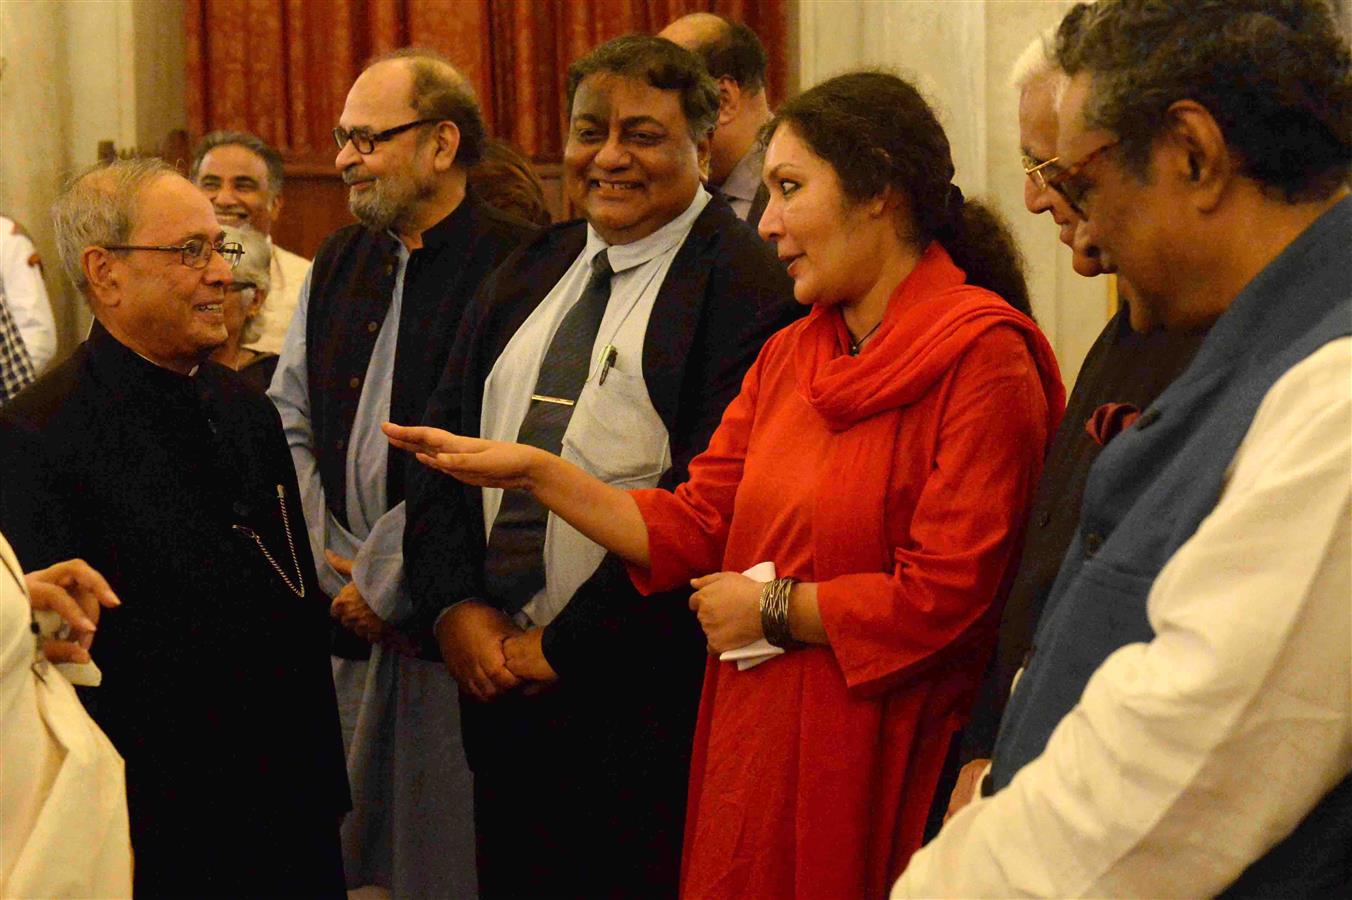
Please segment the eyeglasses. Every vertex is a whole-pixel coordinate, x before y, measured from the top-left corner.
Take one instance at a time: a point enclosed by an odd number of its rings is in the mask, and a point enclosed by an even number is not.
[[[405,124],[374,133],[368,128],[359,127],[350,131],[340,126],[333,128],[332,135],[340,151],[351,141],[356,151],[362,155],[373,154],[377,143],[387,141],[404,132],[421,125],[442,121],[435,118],[422,118]]]
[[[177,252],[181,254],[181,261],[184,266],[194,269],[204,269],[208,264],[213,253],[219,253],[231,269],[235,268],[244,253],[242,245],[236,242],[222,243],[213,243],[197,237],[177,246],[153,245],[103,245],[104,249],[114,251],[144,250],[148,251]]]
[[[1056,157],[1043,161],[1039,161],[1034,157],[1025,153],[1021,158],[1025,176],[1032,180],[1035,186],[1041,191],[1045,191],[1048,187],[1048,178],[1044,170],[1055,165],[1059,162],[1060,157]]]
[[[1088,218],[1083,208],[1083,201],[1092,184],[1081,176],[1085,169],[1095,160],[1105,153],[1115,148],[1122,142],[1118,139],[1107,143],[1090,152],[1079,161],[1046,179],[1047,185],[1061,195],[1076,214],[1084,219]]]
[[[225,286],[224,290],[228,293],[236,293],[242,296],[247,292],[251,295],[257,291],[257,285],[251,282],[231,282]]]

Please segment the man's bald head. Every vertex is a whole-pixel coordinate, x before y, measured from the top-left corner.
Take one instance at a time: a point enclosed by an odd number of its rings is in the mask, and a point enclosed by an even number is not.
[[[713,79],[732,78],[744,92],[757,93],[764,89],[766,79],[767,57],[765,49],[754,32],[744,24],[732,22],[712,13],[699,12],[677,18],[657,35],[667,39],[700,56]]]
[[[658,36],[663,37],[693,51],[697,47],[708,44],[727,35],[729,28],[729,22],[716,14],[704,12],[696,12],[676,19],[660,32]]]
[[[765,49],[753,31],[746,26],[709,13],[694,13],[675,19],[659,35],[691,52],[701,60],[718,87],[720,110],[711,143],[709,183],[721,186],[735,167],[754,148],[760,127],[771,117],[765,91],[767,58]]]
[[[454,122],[460,134],[456,162],[468,170],[482,159],[487,138],[482,115],[471,85],[446,57],[434,50],[414,47],[401,49],[378,57],[371,61],[363,72],[363,76],[386,74],[395,66],[409,74],[409,105],[419,119]]]

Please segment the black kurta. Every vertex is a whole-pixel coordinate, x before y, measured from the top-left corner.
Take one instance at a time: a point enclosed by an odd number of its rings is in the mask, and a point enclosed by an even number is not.
[[[275,408],[227,369],[207,362],[190,378],[154,366],[97,327],[71,358],[25,391],[0,415],[0,524],[28,571],[68,557],[81,557],[103,573],[124,604],[102,614],[93,653],[104,674],[102,687],[82,691],[84,702],[126,760],[137,895],[339,895],[343,889],[337,825],[349,802],[328,654],[328,601],[317,585],[292,465]]]
[[[1077,526],[1088,472],[1102,448],[1086,433],[1086,422],[1097,408],[1106,403],[1130,403],[1143,411],[1188,365],[1205,336],[1205,329],[1182,332],[1157,330],[1145,335],[1131,329],[1125,303],[1108,323],[1088,353],[1067,403],[1067,410],[1051,446],[1032,506],[1020,563],[1003,612],[998,647],[962,741],[960,762],[990,757],[1001,717],[1015,676],[1032,644],[1032,635]],[[936,800],[936,828],[947,804],[948,791],[942,790]]]

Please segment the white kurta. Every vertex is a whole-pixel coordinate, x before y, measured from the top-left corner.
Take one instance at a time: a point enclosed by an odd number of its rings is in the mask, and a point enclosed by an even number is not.
[[[72,687],[56,667],[35,658],[36,640],[30,629],[30,604],[19,565],[7,541],[0,535],[0,897],[131,897],[131,853],[123,759],[84,709]]]
[[[1149,595],[1147,611],[1155,639],[1119,648],[1092,676],[1079,703],[1055,729],[1043,754],[1023,768],[1005,790],[965,807],[909,864],[891,897],[949,897],[1214,896],[1296,826],[1327,792],[1352,771],[1352,387],[1352,337],[1332,342],[1286,373],[1267,393],[1233,461],[1218,505],[1161,571]]]

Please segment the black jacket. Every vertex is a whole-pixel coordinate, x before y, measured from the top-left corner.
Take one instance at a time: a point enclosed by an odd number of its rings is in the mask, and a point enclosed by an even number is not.
[[[317,254],[311,269],[306,334],[309,397],[315,455],[329,510],[346,527],[346,449],[376,338],[391,304],[398,263],[398,241],[390,235],[351,224],[328,238]],[[534,227],[479,202],[470,192],[454,211],[422,234],[423,246],[412,252],[405,270],[393,381],[389,388],[391,421],[417,421],[443,372],[464,311],[485,278],[512,251],[536,232]],[[387,497],[391,508],[404,499],[405,457],[392,449],[387,472]]]
[[[466,751],[475,779],[480,886],[484,893],[528,895],[546,893],[657,897],[675,895],[692,738],[706,656],[704,636],[688,606],[688,590],[641,598],[618,559],[609,555],[543,633],[544,653],[561,679],[541,694],[514,693],[487,704],[464,700],[460,711]],[[686,479],[690,460],[703,450],[765,339],[802,310],[790,303],[791,284],[769,248],[717,198],[698,216],[659,289],[644,338],[642,370],[651,401],[668,432],[672,463],[659,485],[670,488]],[[445,377],[429,404],[425,423],[478,435],[484,381],[510,339],[566,272],[585,247],[586,226],[578,221],[553,227],[519,250],[490,278],[456,342]],[[483,595],[484,530],[480,490],[425,469],[410,474],[404,564],[414,604],[426,625],[448,604]],[[557,772],[540,780],[530,773]]]
[[[1143,411],[1188,365],[1205,336],[1205,330],[1181,333],[1158,331],[1143,335],[1131,330],[1127,307],[1123,305],[1094,343],[1084,361],[1067,404],[1066,412],[1049,451],[1030,512],[1025,541],[1016,575],[1003,611],[996,654],[989,668],[970,722],[964,732],[960,762],[989,757],[1013,681],[1032,645],[1032,636],[1077,526],[1088,472],[1102,448],[1085,432],[1086,421],[1101,404],[1130,403]]]
[[[328,599],[318,588],[293,467],[273,404],[224,367],[205,362],[192,379],[159,368],[136,355],[96,324],[89,340],[5,408],[0,420],[0,524],[26,570],[79,556],[103,573],[123,604],[102,614],[92,653],[103,672],[102,686],[81,691],[85,704],[125,760],[137,894],[245,894],[264,884],[281,893],[340,893],[343,882],[336,835],[340,814],[350,806],[328,651]]]
[[[704,449],[766,338],[805,311],[792,302],[792,284],[772,253],[721,199],[714,198],[696,220],[665,277],[650,318],[644,345],[643,372],[653,406],[667,427],[673,463],[658,485],[670,489],[686,479],[689,462]],[[484,382],[509,340],[575,261],[586,242],[586,224],[577,221],[553,226],[514,253],[485,284],[473,318],[467,318],[438,389],[429,403],[423,423],[478,436]],[[406,572],[413,601],[427,627],[446,606],[471,597],[483,597],[482,565],[485,548],[480,491],[420,467],[411,472],[405,546]],[[603,655],[633,643],[635,622],[654,609],[671,607],[682,620],[691,618],[682,601],[641,601],[618,560],[609,557],[544,633],[544,648],[551,665],[564,677],[613,662]],[[663,613],[661,630],[670,626],[671,615]]]

